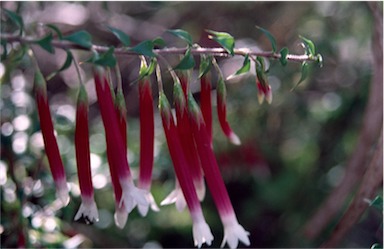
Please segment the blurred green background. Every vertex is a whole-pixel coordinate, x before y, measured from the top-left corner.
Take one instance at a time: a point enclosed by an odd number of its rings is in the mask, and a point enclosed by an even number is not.
[[[311,66],[309,78],[292,91],[300,76],[300,63],[290,62],[284,67],[276,60],[269,63],[269,79],[273,92],[272,105],[258,103],[254,71],[227,82],[228,95],[227,100],[228,120],[242,141],[241,147],[229,143],[221,132],[214,108],[214,148],[227,188],[240,223],[250,232],[251,247],[316,247],[328,237],[330,229],[313,241],[307,240],[301,232],[303,225],[324,199],[339,183],[347,160],[354,148],[367,98],[372,72],[370,45],[373,17],[366,3],[362,2],[7,2],[1,1],[1,7],[15,11],[22,16],[30,35],[41,35],[43,31],[39,22],[56,24],[65,35],[83,28],[92,34],[94,44],[119,46],[118,40],[106,30],[107,25],[121,29],[129,35],[133,44],[159,36],[163,37],[169,47],[182,47],[186,44],[164,31],[179,28],[188,31],[196,42],[205,47],[219,46],[208,38],[205,29],[228,32],[236,38],[236,46],[264,50],[271,50],[269,41],[254,25],[260,26],[270,31],[276,39],[278,48],[287,47],[292,54],[304,54],[299,35],[309,38],[316,44],[317,52],[323,54],[324,67]],[[90,67],[82,63],[82,75],[90,97],[90,133],[92,168],[96,202],[99,210],[100,221],[92,225],[72,220],[80,204],[80,200],[73,141],[76,97],[79,83],[73,66],[48,82],[48,94],[60,149],[71,188],[71,200],[67,208],[55,209],[55,191],[45,155],[33,95],[33,69],[26,58],[16,69],[1,63],[2,74],[5,68],[10,75],[1,85],[1,150],[0,173],[1,197],[1,247],[15,247],[22,242],[20,236],[22,230],[27,236],[27,245],[36,248],[83,248],[144,247],[148,248],[173,247],[193,247],[191,220],[187,211],[179,213],[173,205],[162,207],[159,213],[150,212],[146,218],[141,217],[135,209],[130,215],[124,229],[118,229],[113,222],[114,203],[105,151],[104,131],[98,110]],[[135,176],[138,172],[139,153],[138,91],[136,82],[140,60],[131,56],[119,56],[118,61],[121,68],[128,113],[128,158]],[[158,204],[174,188],[174,175],[158,113],[156,108],[156,150],[152,190]],[[376,210],[370,208],[344,241],[341,247],[368,247],[377,242],[382,244],[382,215]],[[223,236],[223,229],[211,197],[208,193],[202,205],[205,216],[215,238],[213,247],[219,247]],[[46,75],[60,67],[65,59],[65,53],[57,48],[54,56],[34,46],[42,73]],[[217,58],[226,77],[242,66],[242,57]],[[196,71],[193,75],[192,90],[199,99]],[[79,62],[89,57],[90,53],[74,51]],[[170,75],[163,73],[166,90],[171,88]],[[175,56],[166,56],[170,63],[175,66],[179,58]],[[2,33],[8,30],[2,25]],[[153,84],[155,95],[158,88]]]

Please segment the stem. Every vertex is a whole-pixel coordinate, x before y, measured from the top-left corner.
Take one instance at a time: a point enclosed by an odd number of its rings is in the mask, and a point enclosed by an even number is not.
[[[81,77],[80,70],[79,66],[76,60],[72,54],[72,59],[77,73],[79,80],[80,85],[83,85],[83,82]]]
[[[210,55],[218,57],[232,57],[224,48],[203,48],[199,47],[187,48],[179,48],[173,47],[171,48],[153,49],[153,52],[158,55],[168,55],[185,54],[186,50],[189,49],[192,55]],[[98,52],[107,52],[110,47],[104,46],[93,45],[90,49],[82,47],[78,45],[68,41],[62,40],[52,40],[52,46],[63,49],[72,49],[87,50],[89,51],[94,50]],[[253,51],[248,48],[234,48],[234,55],[238,55],[245,56],[245,55],[266,57],[273,59],[280,59],[281,57],[280,53],[275,53],[271,51]],[[18,42],[24,44],[31,44],[35,43],[38,39],[31,37],[22,37],[17,35],[5,34],[0,34],[0,40],[4,40],[9,43]],[[309,61],[316,62],[318,59],[305,54],[301,55],[289,54],[285,58],[290,61],[297,62]],[[128,50],[125,46],[125,48],[115,48],[114,53],[117,55],[139,55],[137,52]]]

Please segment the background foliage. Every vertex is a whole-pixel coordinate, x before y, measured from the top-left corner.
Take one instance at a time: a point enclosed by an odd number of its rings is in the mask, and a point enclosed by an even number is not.
[[[339,183],[345,171],[346,162],[355,147],[372,75],[372,57],[370,45],[373,17],[366,3],[360,2],[77,2],[1,2],[1,7],[13,10],[22,16],[26,26],[38,34],[41,28],[37,23],[54,23],[66,34],[83,28],[92,34],[93,42],[102,45],[118,45],[119,41],[107,30],[106,25],[121,29],[129,35],[132,45],[161,35],[169,46],[186,46],[182,41],[163,31],[180,28],[188,31],[196,42],[205,47],[218,46],[207,37],[206,29],[228,32],[236,38],[236,46],[271,50],[269,41],[254,25],[262,26],[273,34],[279,47],[287,46],[291,53],[302,54],[299,35],[310,38],[324,58],[324,67],[311,69],[309,78],[295,89],[291,90],[300,77],[300,64],[290,62],[284,67],[277,61],[270,61],[269,77],[274,99],[271,105],[257,103],[255,76],[250,73],[227,82],[229,121],[244,144],[238,147],[231,145],[221,133],[218,122],[214,119],[214,146],[232,202],[240,222],[251,234],[251,247],[316,247],[328,237],[331,227],[315,240],[307,240],[302,233],[303,225],[323,200]],[[26,59],[1,86],[1,150],[0,173],[1,195],[1,242],[3,247],[16,247],[20,241],[19,235],[22,231],[28,234],[28,245],[32,247],[192,247],[191,221],[186,211],[179,213],[174,206],[162,207],[160,213],[150,212],[147,218],[140,217],[137,211],[132,212],[124,229],[120,231],[113,223],[114,203],[107,164],[102,123],[99,115],[90,67],[84,63],[82,74],[90,97],[91,147],[96,200],[100,214],[100,221],[91,226],[72,220],[80,204],[73,139],[76,96],[79,84],[73,65],[48,82],[48,91],[60,148],[71,186],[72,199],[67,207],[55,210],[53,183],[44,153],[32,88],[33,71]],[[138,91],[135,81],[138,75],[139,59],[134,56],[118,56],[127,104],[129,128],[128,133],[129,151],[128,156],[133,169],[137,172],[139,152]],[[158,204],[174,187],[174,176],[159,117],[156,113],[156,151],[153,190],[154,196]],[[370,207],[362,219],[343,241],[342,247],[369,247],[375,243],[382,243],[382,214]],[[65,52],[58,50],[54,55],[34,46],[42,72],[46,75],[59,68],[65,60]],[[222,237],[222,227],[209,194],[203,204],[204,212],[215,236],[214,247],[218,247]],[[242,66],[242,57],[229,59],[217,59],[226,77],[232,74]],[[84,52],[75,51],[78,62],[89,56]],[[179,57],[167,56],[171,63],[176,66]],[[165,74],[165,87],[171,89],[170,78]],[[198,84],[194,83],[195,94],[198,99]]]

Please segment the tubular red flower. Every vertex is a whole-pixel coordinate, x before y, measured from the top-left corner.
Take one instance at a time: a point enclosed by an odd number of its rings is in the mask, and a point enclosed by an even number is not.
[[[117,92],[115,102],[115,106],[118,119],[118,124],[123,141],[125,150],[127,150],[127,113],[124,96],[122,90],[123,89],[118,89]]]
[[[81,84],[78,97],[76,118],[75,139],[76,158],[77,162],[78,177],[81,191],[82,203],[74,219],[76,220],[83,216],[86,218],[86,221],[98,221],[98,213],[96,205],[94,201],[94,193],[92,181],[90,158],[89,132],[88,125],[88,100],[86,91],[83,85]]]
[[[207,73],[202,76],[200,80],[201,85],[200,100],[200,105],[202,113],[207,129],[208,135],[211,141],[212,141],[212,113],[211,92],[211,77],[210,73]]]
[[[56,187],[56,191],[58,199],[62,202],[63,206],[66,206],[69,202],[69,197],[67,184],[65,172],[63,163],[61,159],[59,150],[55,135],[54,134],[54,129],[50,112],[49,105],[47,97],[46,88],[46,83],[44,78],[40,71],[36,71],[35,76],[35,89],[37,106],[40,123],[41,130],[43,137],[45,148],[46,153],[49,163],[50,168]]]
[[[260,104],[264,101],[264,97],[269,105],[272,101],[272,93],[270,85],[266,84],[261,84],[260,81],[256,80],[256,82],[258,90],[258,101]]]
[[[217,86],[217,111],[219,120],[222,130],[224,133],[229,139],[233,144],[240,145],[241,143],[239,137],[234,133],[227,120],[226,113],[226,88],[223,79],[219,79]]]
[[[108,159],[111,167],[113,167],[116,172],[122,191],[122,198],[120,203],[120,207],[124,203],[127,213],[131,212],[134,207],[138,204],[144,205],[148,205],[148,203],[143,192],[136,188],[134,185],[124,147],[123,139],[122,139],[117,117],[112,98],[108,82],[103,69],[99,67],[94,68],[96,91],[101,115],[105,129]],[[113,169],[110,174],[113,175]]]
[[[140,161],[139,182],[138,184],[139,188],[143,189],[147,192],[146,196],[152,210],[159,211],[159,209],[155,202],[153,197],[150,191],[154,158],[154,118],[153,99],[151,85],[148,77],[146,77],[139,81],[139,88],[140,122]],[[139,205],[139,210],[141,215],[145,216],[148,212],[148,208]]]
[[[213,151],[202,115],[200,110],[197,104],[193,98],[192,94],[188,94],[189,112],[193,134],[204,171],[205,177],[216,206],[219,212],[220,217],[224,226],[224,237],[222,247],[227,241],[231,248],[237,248],[239,238],[245,245],[249,245],[248,232],[245,231],[241,225],[239,225],[235,214],[223,180]]]
[[[205,195],[205,187],[202,172],[202,170],[195,143],[193,139],[192,133],[189,121],[188,110],[187,104],[185,96],[187,91],[188,87],[182,87],[178,82],[174,82],[174,99],[176,112],[177,122],[177,127],[183,152],[186,158],[187,163],[199,198],[199,200],[203,200]],[[187,82],[184,83],[187,84]]]
[[[193,182],[189,175],[189,169],[184,155],[176,126],[170,108],[168,101],[163,93],[161,91],[159,98],[159,107],[164,130],[169,150],[174,167],[176,175],[183,193],[193,221],[193,230],[195,245],[201,246],[204,243],[211,244],[213,237],[209,228],[205,221],[200,204],[194,186]]]

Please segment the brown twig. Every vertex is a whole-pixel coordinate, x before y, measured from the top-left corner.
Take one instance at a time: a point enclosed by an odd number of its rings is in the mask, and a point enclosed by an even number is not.
[[[58,40],[54,39],[51,43],[53,47],[63,49],[72,49],[87,50],[91,51],[94,50],[101,53],[106,52],[110,49],[106,46],[92,45],[92,48],[86,48],[72,42],[64,40]],[[230,57],[231,55],[223,48],[208,48],[194,47],[190,50],[192,55],[210,55],[218,57]],[[276,52],[268,51],[254,51],[247,48],[238,48],[234,50],[234,55],[246,55],[259,56],[274,59],[281,59],[281,54]],[[39,38],[27,37],[22,37],[18,35],[6,34],[0,34],[0,40],[3,40],[9,43],[13,43],[17,42],[23,44],[33,44],[40,39]],[[153,53],[160,55],[179,55],[185,54],[188,48],[177,48],[174,47],[170,48],[153,49]],[[318,58],[305,54],[301,55],[289,54],[286,57],[287,60],[295,62],[300,62],[309,61],[316,62]],[[117,55],[139,55],[138,53],[129,49],[125,47],[120,48],[116,48],[113,52]]]
[[[304,235],[311,240],[317,237],[333,218],[341,209],[346,199],[361,180],[361,176],[364,175],[367,166],[366,162],[369,161],[372,155],[372,148],[375,144],[376,140],[380,133],[383,121],[383,107],[382,103],[383,99],[383,45],[382,41],[383,31],[383,17],[380,6],[372,8],[375,18],[372,42],[373,60],[373,77],[369,95],[369,99],[364,113],[363,122],[355,149],[350,158],[346,167],[346,173],[338,187],[333,190],[333,191],[318,209],[317,211],[306,224],[304,228]],[[372,4],[378,4],[376,2]]]
[[[363,178],[358,191],[353,201],[344,215],[334,230],[329,240],[322,244],[320,248],[333,248],[337,246],[343,238],[357,222],[369,205],[369,202],[366,200],[372,200],[382,183],[383,179],[383,169],[382,165],[383,159],[383,149],[382,132],[379,138],[377,144],[373,157]]]

